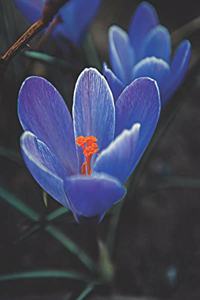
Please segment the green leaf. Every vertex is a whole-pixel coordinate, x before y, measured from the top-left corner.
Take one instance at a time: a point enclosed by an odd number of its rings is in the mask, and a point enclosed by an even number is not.
[[[46,231],[53,237],[57,240],[71,253],[77,256],[82,263],[91,271],[95,271],[96,267],[96,265],[90,257],[79,247],[61,231],[54,226],[52,225],[47,225],[45,228]]]
[[[52,221],[61,216],[64,214],[69,213],[69,210],[67,208],[63,207],[60,207],[56,209],[47,215],[46,218],[47,221]]]
[[[52,270],[38,270],[36,271],[31,271],[15,273],[6,274],[0,275],[0,281],[9,281],[14,280],[41,279],[57,278],[58,279],[70,279],[84,281],[89,281],[89,279],[84,275],[80,273],[73,271]]]
[[[30,219],[34,221],[38,221],[40,218],[39,214],[36,212],[31,208],[27,205],[21,200],[14,195],[12,194],[2,187],[0,187],[0,198],[4,201],[6,202],[17,210],[24,215]]]

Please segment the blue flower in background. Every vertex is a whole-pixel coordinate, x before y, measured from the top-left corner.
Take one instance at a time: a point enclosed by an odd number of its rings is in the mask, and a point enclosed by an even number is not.
[[[191,52],[191,46],[189,41],[185,40],[182,41],[176,50],[172,60],[171,57],[171,40],[169,32],[166,28],[159,24],[158,16],[154,8],[148,2],[142,2],[138,7],[131,21],[128,33],[118,26],[112,26],[109,30],[109,54],[112,70],[105,65],[104,66],[104,74],[107,79],[115,97],[117,99],[122,90],[135,79],[142,76],[147,76],[156,80],[160,89],[162,105],[166,103],[181,83],[188,68]]]
[[[56,25],[54,28],[52,33],[53,37],[59,41],[59,38],[66,38],[76,45],[79,46],[81,42],[83,37],[96,14],[100,5],[101,0],[71,0],[63,6],[59,11],[58,15],[56,17]],[[37,21],[42,15],[42,13],[45,2],[44,0],[14,0],[16,5],[27,19],[31,22]]]
[[[133,171],[149,143],[157,124],[160,112],[160,104],[159,91],[155,81],[148,78],[141,78],[134,81],[124,90],[115,104],[111,91],[104,77],[96,70],[91,68],[83,71],[80,75],[75,86],[72,113],[72,118],[62,97],[54,87],[44,78],[34,76],[26,79],[22,85],[19,93],[18,114],[24,132],[21,138],[21,148],[24,160],[32,175],[42,188],[61,204],[71,210],[77,221],[80,216],[89,217],[98,216],[100,221],[107,210],[125,196],[126,190],[123,185]]]

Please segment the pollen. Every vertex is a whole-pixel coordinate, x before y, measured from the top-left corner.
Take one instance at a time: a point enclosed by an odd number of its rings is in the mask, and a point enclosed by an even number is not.
[[[91,175],[92,172],[91,163],[92,156],[98,152],[99,150],[97,142],[97,138],[94,136],[85,136],[87,137],[82,136],[78,136],[76,139],[76,144],[80,147],[82,148],[85,159],[81,167],[81,174],[84,175]]]

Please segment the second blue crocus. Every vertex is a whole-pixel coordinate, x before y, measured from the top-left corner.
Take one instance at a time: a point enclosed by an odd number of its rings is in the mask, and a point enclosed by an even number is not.
[[[191,46],[189,40],[183,40],[177,48],[173,57],[171,51],[171,40],[169,32],[164,26],[160,25],[157,14],[153,6],[146,2],[142,2],[138,7],[131,21],[128,33],[118,26],[112,26],[109,31],[109,53],[111,69],[104,65],[104,73],[116,98],[117,99],[122,90],[135,79],[142,76],[147,76],[156,80],[160,89],[162,105],[164,106],[181,83],[187,71],[191,54]]]

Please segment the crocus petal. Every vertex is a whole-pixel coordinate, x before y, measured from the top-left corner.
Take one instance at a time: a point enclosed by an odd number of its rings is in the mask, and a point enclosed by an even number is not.
[[[68,174],[73,174],[77,172],[77,160],[71,116],[65,104],[63,99],[56,89],[46,80],[44,78],[33,76],[25,80],[19,92],[18,113],[21,124],[24,129],[32,132],[42,141],[43,141],[58,158],[65,167]]]
[[[119,27],[117,26],[111,26],[109,30],[109,48],[110,62],[113,70],[116,76],[123,82],[128,84],[130,82],[131,78],[131,73],[134,62],[134,53],[127,33]]]
[[[133,79],[146,76],[151,78],[157,81],[159,88],[161,92],[161,97],[162,95],[162,89],[163,87],[166,83],[166,79],[168,80],[170,73],[170,68],[168,64],[164,61],[155,57],[147,57],[149,58],[144,58],[144,59],[137,63],[133,69]]]
[[[156,81],[149,78],[139,78],[132,82],[122,93],[116,103],[116,135],[118,135],[125,129],[130,129],[134,123],[140,123],[141,125],[139,142],[138,143],[135,156],[135,161],[138,161],[148,145],[154,132],[159,118],[161,106],[160,99],[159,90]]]
[[[44,1],[42,0],[36,0],[32,1],[28,0],[14,0],[14,2],[16,6],[28,20],[32,23],[36,21],[40,18],[42,14],[42,10],[44,5]]]
[[[170,59],[171,51],[171,40],[169,32],[164,26],[158,25],[149,32],[144,41],[143,52],[142,58],[147,57],[151,57],[153,56],[157,58],[160,58],[169,63]]]
[[[124,85],[120,80],[120,79],[116,77],[116,76],[108,66],[104,63],[103,66],[103,73],[110,87],[114,97],[115,102],[116,101],[123,90],[124,89]]]
[[[74,92],[74,97],[72,113],[73,113],[74,125],[75,136],[88,136],[92,135],[96,137],[98,141],[98,145],[100,150],[106,148],[109,143],[113,140],[115,127],[115,110],[113,96],[107,83],[105,79],[96,69],[90,68],[83,71],[78,78]]]
[[[74,214],[79,216],[90,217],[98,216],[100,217],[117,202],[125,195],[125,189],[118,180],[105,174],[96,174],[91,176],[73,176],[69,178],[65,181],[65,191],[70,202],[71,208]]]
[[[30,172],[34,178],[42,188],[56,200],[60,203],[66,207],[68,207],[68,202],[63,186],[63,182],[62,177],[65,177],[65,172],[62,166],[59,162],[56,157],[44,143],[37,139],[35,135],[30,132],[26,131],[21,138],[21,148],[23,157],[26,164]]]
[[[59,14],[62,19],[62,23],[55,28],[54,34],[57,35],[57,34],[67,38],[68,39],[76,45],[80,45],[80,43],[83,37],[89,26],[96,14],[101,2],[101,0],[71,0],[71,1],[62,7],[62,8],[59,12]]]
[[[135,14],[134,14],[130,24],[129,31],[129,35],[131,42],[136,54],[136,59],[139,60],[142,46],[144,39],[148,32],[158,24],[159,22],[157,14],[153,6],[146,2],[142,2],[137,8]]]
[[[165,95],[164,101],[166,102],[174,92],[181,83],[182,82],[187,71],[191,55],[191,45],[189,41],[184,39],[178,47],[175,53],[171,66],[171,76],[168,82],[166,82],[165,91],[167,91],[163,94]]]
[[[134,169],[136,165],[135,156],[136,147],[139,139],[140,124],[134,124],[130,130],[124,130],[106,149],[101,152],[96,161],[93,168],[94,172],[102,172],[110,175],[118,179],[120,182],[125,183],[130,175]]]

